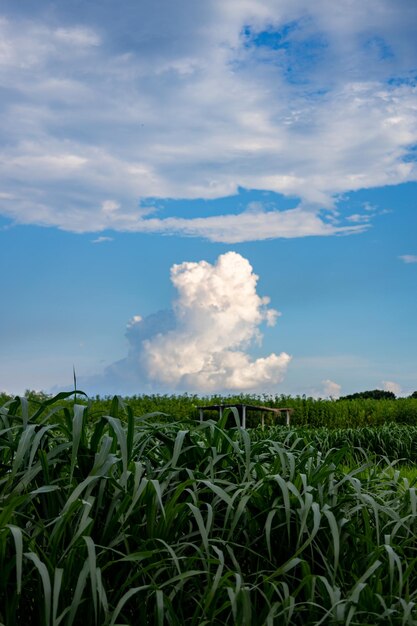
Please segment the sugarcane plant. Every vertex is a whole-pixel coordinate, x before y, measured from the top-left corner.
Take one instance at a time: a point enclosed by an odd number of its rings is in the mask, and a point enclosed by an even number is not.
[[[104,414],[80,390],[42,400],[36,407],[25,398],[9,399],[0,410],[0,623],[5,626],[41,624],[45,626],[163,624],[175,626],[307,624],[388,625],[417,625],[417,496],[413,480],[402,473],[399,464],[352,441],[314,439],[288,429],[243,430],[237,411],[225,412],[220,421],[175,420],[158,412],[138,416],[120,397],[114,397]]]

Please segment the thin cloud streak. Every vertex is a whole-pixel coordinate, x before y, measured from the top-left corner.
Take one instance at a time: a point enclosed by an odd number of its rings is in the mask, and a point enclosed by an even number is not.
[[[407,254],[406,255],[402,255],[398,257],[398,258],[404,262],[404,263],[409,264],[417,263],[417,255],[413,255]]]
[[[101,236],[93,240],[92,241],[93,244],[99,244],[107,242],[110,242],[114,240],[112,237],[105,236]]]
[[[154,218],[143,219],[139,217],[136,221],[123,224],[123,217],[114,216],[114,225],[120,220],[120,226],[112,226],[117,230],[125,230],[133,232],[143,232],[181,235],[202,237],[214,242],[233,243],[264,240],[274,238],[287,238],[317,236],[328,236],[338,234],[351,234],[363,232],[368,225],[352,226],[336,226],[325,221],[312,212],[304,211],[300,209],[294,209],[285,211],[262,211],[256,212],[248,211],[232,215],[222,215],[203,218],[168,218],[164,219]]]

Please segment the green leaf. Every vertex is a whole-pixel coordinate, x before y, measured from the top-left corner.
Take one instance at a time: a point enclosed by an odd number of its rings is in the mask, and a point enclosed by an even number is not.
[[[78,451],[82,436],[84,427],[84,415],[86,408],[84,405],[75,404],[73,408],[74,414],[72,422],[72,446],[71,459],[69,481],[71,483],[73,476],[74,471],[77,461]]]
[[[7,524],[7,526],[10,530],[14,539],[16,555],[16,574],[17,594],[21,595],[22,579],[22,572],[23,550],[23,537],[21,528],[11,524]]]
[[[46,565],[39,559],[38,555],[33,552],[27,552],[23,555],[33,562],[39,573],[41,578],[43,587],[44,595],[44,612],[45,626],[50,626],[51,608],[52,592],[51,583],[48,571]]]

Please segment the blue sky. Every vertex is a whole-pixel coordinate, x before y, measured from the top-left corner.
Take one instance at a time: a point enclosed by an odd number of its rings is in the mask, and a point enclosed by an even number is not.
[[[333,396],[371,388],[387,388],[403,396],[417,389],[417,159],[417,5],[407,0],[375,0],[343,2],[288,0],[126,1],[121,8],[109,1],[5,2],[0,10],[0,287],[0,389],[19,394],[27,388],[54,390],[70,386],[74,365],[80,385],[90,393],[192,392],[203,393],[248,391]]]

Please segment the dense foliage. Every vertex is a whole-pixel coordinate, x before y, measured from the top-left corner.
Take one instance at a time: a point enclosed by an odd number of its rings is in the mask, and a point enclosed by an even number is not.
[[[201,405],[243,403],[279,408],[288,407],[292,410],[291,421],[292,426],[303,426],[335,428],[378,426],[385,424],[417,424],[417,397],[390,399],[360,398],[347,400],[343,399],[335,400],[315,399],[308,397],[278,395],[274,396],[264,395],[213,396],[207,397],[187,394],[179,395],[155,395],[132,396],[124,399],[137,416],[155,412],[164,413],[166,417],[159,415],[158,419],[179,420],[197,419],[199,414],[197,407]],[[103,398],[96,396],[88,414],[91,419],[109,412],[112,401],[111,397]],[[32,411],[49,398],[42,393],[28,391],[25,396]],[[248,425],[254,427],[260,423],[260,414],[251,412],[248,415]],[[265,421],[272,426],[275,420],[268,414]],[[79,395],[78,402],[88,404]],[[208,413],[204,417],[215,417],[215,414]],[[285,423],[284,415],[278,422]],[[3,401],[10,400],[10,397],[4,396]]]
[[[375,389],[376,390],[371,390],[367,391],[359,392],[344,396],[340,399],[348,400],[357,399],[373,399],[377,400],[386,399],[394,399],[396,398],[395,394],[391,391]]]
[[[308,445],[316,446],[322,454],[327,453],[334,449],[339,451],[344,450],[347,462],[353,462],[360,463],[372,456],[388,462],[398,462],[417,465],[417,424],[412,426],[393,424],[387,424],[379,427],[337,428],[331,429],[324,427],[315,428],[297,427],[289,429],[283,426],[271,427],[263,431],[259,429],[251,432],[251,438],[255,440],[265,438],[281,441],[293,449],[302,449]]]
[[[417,497],[415,485],[384,461],[378,465],[373,455],[363,452],[358,466],[351,431],[332,431],[333,440],[325,440],[326,430],[316,432],[316,439],[309,441],[311,433],[280,428],[246,431],[239,427],[237,413],[231,412],[235,427],[225,428],[227,414],[222,423],[157,421],[158,415],[139,417],[117,397],[112,400],[104,416],[95,405],[69,401],[69,393],[43,402],[33,414],[27,399],[14,399],[0,410],[0,620],[6,626],[40,624],[47,626],[139,624],[268,626],[286,624],[417,625]],[[398,429],[395,437],[409,439],[410,428]],[[360,441],[370,440],[371,428]]]

